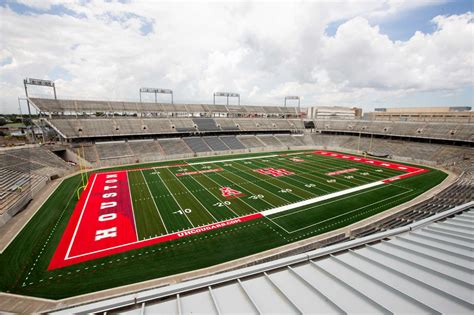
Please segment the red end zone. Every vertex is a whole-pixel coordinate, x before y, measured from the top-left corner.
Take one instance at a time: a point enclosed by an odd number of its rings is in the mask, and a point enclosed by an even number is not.
[[[137,235],[134,214],[129,188],[127,171],[114,171],[116,172],[98,173],[94,174],[90,177],[87,187],[81,195],[48,268],[50,270],[127,251],[134,249],[201,233],[262,217],[259,213],[245,216],[211,224],[176,233],[139,241]]]
[[[355,156],[333,152],[320,150],[311,152],[311,154],[323,155],[335,158],[348,160],[361,163],[368,164],[379,167],[393,169],[400,171],[406,172],[407,173],[387,179],[382,181],[385,183],[393,182],[393,181],[417,175],[423,173],[428,172],[428,170],[416,167],[383,161]]]

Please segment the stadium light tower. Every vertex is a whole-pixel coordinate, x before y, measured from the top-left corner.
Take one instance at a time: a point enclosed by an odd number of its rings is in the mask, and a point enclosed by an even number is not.
[[[171,104],[174,104],[173,93],[174,92],[170,89],[151,88],[140,88],[139,92],[140,98],[140,102],[142,102],[142,93],[153,93],[155,96],[155,103],[157,103],[157,94],[170,94],[171,96]]]
[[[29,78],[26,78],[23,80],[26,97],[28,112],[30,121],[32,121],[31,114],[31,110],[29,100],[28,91],[28,87],[29,85],[42,86],[49,87],[53,88],[54,94],[54,99],[57,100],[57,96],[54,82],[50,80],[46,80]],[[32,125],[31,130],[32,134],[34,143],[36,143],[36,137],[34,133],[34,128]]]
[[[287,107],[287,100],[298,100],[298,112],[300,112],[300,97],[298,96],[285,96],[284,101],[284,107]]]
[[[215,92],[213,95],[213,103],[215,106],[215,102],[216,96],[219,97],[226,97],[226,105],[229,105],[229,97],[237,97],[238,99],[238,105],[240,105],[240,94],[236,93],[224,92]]]

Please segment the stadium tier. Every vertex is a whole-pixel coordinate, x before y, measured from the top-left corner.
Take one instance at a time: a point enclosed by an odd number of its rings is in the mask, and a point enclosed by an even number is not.
[[[23,208],[45,185],[51,179],[66,174],[73,169],[60,158],[47,149],[35,147],[27,149],[6,149],[0,150],[0,227],[4,224]]]
[[[315,129],[319,131],[330,131],[350,133],[355,133],[402,136],[417,138],[426,138],[450,140],[474,141],[474,123],[450,123],[428,122],[407,122],[356,120],[314,120]]]
[[[262,106],[234,105],[186,104],[168,104],[150,103],[128,102],[106,101],[65,100],[60,100],[36,98],[30,98],[30,102],[37,107],[39,111],[46,113],[62,113],[77,114],[103,112],[116,113],[123,113],[127,112],[132,113],[164,113],[168,114],[179,113],[201,113],[209,115],[218,114],[229,114],[233,113],[241,115],[244,114],[261,114],[272,115],[276,117],[297,117],[297,109],[293,107]]]

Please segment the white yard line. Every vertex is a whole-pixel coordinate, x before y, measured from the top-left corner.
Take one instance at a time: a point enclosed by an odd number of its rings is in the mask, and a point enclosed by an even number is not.
[[[96,177],[97,179],[98,174],[95,174],[95,175],[86,199],[82,209],[81,211],[81,215],[80,216],[74,232],[65,257],[65,260],[69,259],[69,255],[76,236],[79,226],[81,221],[87,204],[91,193],[93,189],[95,183]]]
[[[238,199],[247,205],[254,210],[254,213],[258,213],[259,211],[253,207],[253,206],[246,202],[243,198],[240,198]],[[217,182],[209,176],[206,174],[202,174],[210,180],[212,181],[220,187],[223,185]],[[271,207],[275,207],[274,205],[263,199],[261,200]],[[214,173],[228,181],[232,181],[222,175],[218,173]],[[241,184],[237,183],[234,184],[246,190]],[[246,184],[248,182],[247,180]]]
[[[278,187],[276,183],[274,184],[268,181],[272,180],[280,182],[284,185],[293,187],[293,189],[296,189],[307,193],[314,196],[317,194],[307,191],[301,187],[298,186],[285,181],[281,178],[277,177],[274,177],[270,175],[261,175],[264,176],[268,176],[269,178],[270,179],[266,182],[269,184],[275,187],[280,189],[284,189],[284,187]],[[245,167],[250,170],[250,175],[255,178],[260,179],[260,177],[253,175],[254,171],[254,169],[242,164],[238,164]],[[293,191],[292,190],[292,194],[302,199],[306,199],[303,197]],[[299,183],[304,185],[306,183],[303,183],[295,178],[290,178],[293,180],[299,182]],[[264,169],[266,165],[261,162],[256,162],[260,165],[264,165],[263,166]],[[262,167],[258,166],[256,166],[260,168]],[[295,173],[294,175],[299,175]]]
[[[207,210],[207,209],[195,195],[190,191],[186,185],[182,183],[176,175],[168,169],[168,170],[176,179],[188,192],[201,206],[202,208],[206,210],[206,211],[214,220],[216,222],[219,222],[209,210]],[[210,224],[214,223],[214,222],[210,223]]]
[[[292,209],[308,205],[330,199],[338,197],[355,192],[386,184],[381,181],[371,183],[364,185],[355,187],[340,191],[325,195],[306,200],[283,206],[261,212],[262,215],[267,216],[278,213],[286,211]],[[278,218],[293,214],[291,213],[279,216]],[[297,212],[305,211],[308,209],[304,209]]]
[[[388,197],[383,199],[364,206],[358,208],[342,214],[332,217],[316,223],[308,225],[304,227],[288,232],[290,234],[303,230],[310,227],[315,226],[320,224],[337,218],[365,208],[379,203],[411,192],[413,190],[408,190],[410,191],[405,191],[396,195]],[[273,220],[271,221],[275,223]]]
[[[221,202],[221,200],[216,197],[208,188],[200,183],[192,176],[190,177],[198,184],[202,187],[204,187],[206,191],[210,194],[219,202]],[[240,216],[227,205],[224,204],[226,208],[227,208],[237,217],[239,217]],[[203,175],[207,178],[211,180],[213,180],[206,176],[206,173],[203,173],[199,175]],[[196,168],[192,167],[194,170],[198,170]],[[213,182],[217,184],[214,180]]]
[[[191,224],[193,228],[195,227],[194,225],[189,218],[186,213],[178,202],[175,197],[171,192],[169,188],[166,184],[166,182],[162,179],[160,175],[158,175],[159,178],[162,182],[165,187],[168,191],[170,195],[171,195],[175,202],[182,212],[187,219],[190,224]]]
[[[279,196],[265,188],[260,186],[258,186],[258,188],[264,190],[281,200],[286,204],[292,202],[280,196]],[[262,179],[262,181],[263,181],[270,185],[279,189],[282,189],[272,184],[266,180]],[[232,172],[233,175],[245,180],[245,178],[239,175],[235,172]],[[254,178],[258,180],[256,181],[260,181],[260,178],[256,177],[251,174],[250,175]],[[256,185],[255,183],[251,182],[248,184]],[[234,169],[236,168],[234,166],[230,166]],[[302,198],[304,197],[297,196],[297,197]]]
[[[156,203],[155,199],[150,189],[147,181],[142,170],[140,171],[142,175],[151,197],[155,206],[157,212],[161,220],[167,234],[169,233],[166,226],[164,221],[162,217],[158,207]],[[138,241],[138,238],[137,239]]]

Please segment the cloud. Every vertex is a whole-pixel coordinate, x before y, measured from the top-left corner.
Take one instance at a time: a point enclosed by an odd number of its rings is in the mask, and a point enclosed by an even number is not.
[[[214,91],[221,90],[241,93],[243,102],[280,104],[285,95],[301,95],[304,104],[330,104],[359,105],[386,100],[424,91],[440,91],[455,90],[472,85],[472,50],[473,18],[473,13],[436,17],[431,21],[436,27],[432,34],[418,32],[406,42],[394,41],[382,33],[375,22],[413,8],[412,2],[373,1],[359,2],[289,2],[285,3],[259,2],[203,3],[161,2],[157,5],[151,1],[128,2],[118,1],[22,1],[25,5],[44,11],[24,15],[8,4],[0,6],[1,27],[0,46],[0,112],[16,110],[18,96],[23,95],[22,81],[25,76],[56,80],[59,97],[138,99],[138,88],[145,86],[174,89],[175,101],[210,102]],[[329,36],[325,33],[328,24],[342,20],[334,36]],[[57,14],[51,9],[62,5],[75,14]]]

